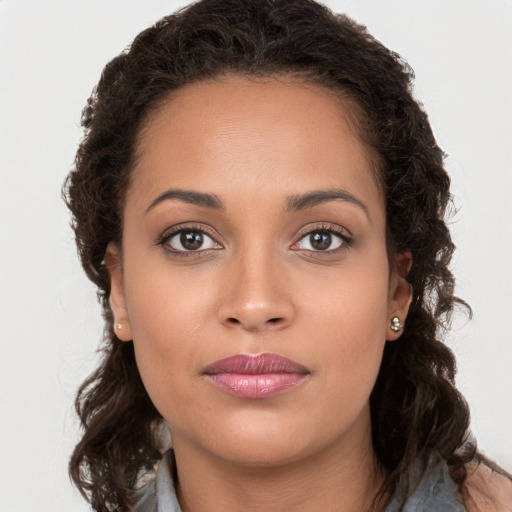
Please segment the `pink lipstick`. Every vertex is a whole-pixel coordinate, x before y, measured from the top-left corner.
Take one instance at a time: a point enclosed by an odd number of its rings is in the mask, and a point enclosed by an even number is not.
[[[291,360],[275,354],[268,353],[258,355],[238,354],[217,361],[205,368],[204,373],[214,385],[226,392],[241,398],[252,399],[268,398],[288,390],[303,381],[310,372],[307,368]]]

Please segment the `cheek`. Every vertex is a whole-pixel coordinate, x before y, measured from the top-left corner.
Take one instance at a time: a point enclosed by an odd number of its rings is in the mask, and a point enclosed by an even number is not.
[[[358,346],[362,349],[368,341],[371,345],[372,340],[383,341],[386,333],[386,320],[388,305],[389,282],[387,261],[385,257],[371,259],[368,263],[362,261],[339,271],[339,275],[330,275],[318,276],[316,283],[310,282],[298,293],[305,298],[303,305],[306,309],[303,316],[306,321],[310,321],[312,326],[316,325],[321,330],[330,330],[328,339],[340,341],[334,345],[341,347],[345,346],[349,347]]]
[[[372,389],[380,367],[386,336],[388,298],[388,273],[387,260],[382,259],[382,264],[354,268],[341,279],[336,280],[325,287],[323,293],[315,293],[310,298],[308,309],[305,313],[304,327],[315,342],[311,348],[310,356],[314,357],[320,369],[319,374],[325,376],[325,383],[333,393],[339,395],[339,403],[353,403],[355,407],[361,407],[367,400]]]
[[[136,273],[126,275],[126,287],[127,303],[137,363],[142,379],[152,399],[157,407],[164,401],[172,406],[174,391],[186,389],[187,380],[201,364],[201,353],[197,349],[202,332],[204,338],[204,317],[211,301],[205,290],[198,289],[198,282],[185,278],[181,279],[147,268],[140,275]]]
[[[155,350],[164,350],[173,346],[173,340],[185,338],[192,345],[203,322],[205,313],[211,309],[215,285],[212,281],[211,272],[194,266],[173,268],[164,258],[143,254],[134,259],[134,263],[126,265],[125,280],[126,298],[131,327],[134,333],[134,339],[140,339],[155,346]]]

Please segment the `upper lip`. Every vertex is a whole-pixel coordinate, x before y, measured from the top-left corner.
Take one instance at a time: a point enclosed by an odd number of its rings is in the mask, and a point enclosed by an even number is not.
[[[204,374],[232,373],[253,375],[279,373],[294,373],[307,374],[311,372],[304,366],[296,362],[277,354],[269,353],[261,354],[237,354],[219,360],[207,366],[204,370]]]

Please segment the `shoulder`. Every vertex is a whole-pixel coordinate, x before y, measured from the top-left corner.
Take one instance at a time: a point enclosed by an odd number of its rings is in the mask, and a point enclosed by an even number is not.
[[[468,512],[512,512],[512,478],[502,473],[496,468],[492,468],[484,463],[474,463],[467,466],[468,475],[464,485],[463,496],[464,504]]]

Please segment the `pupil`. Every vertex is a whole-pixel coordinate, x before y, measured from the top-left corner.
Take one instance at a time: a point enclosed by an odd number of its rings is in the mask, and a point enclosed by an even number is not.
[[[196,232],[192,232],[183,232],[180,237],[180,241],[183,247],[187,250],[195,250],[200,248],[203,243],[203,234]]]
[[[332,238],[331,234],[327,232],[317,232],[311,235],[311,243],[312,247],[318,250],[323,250],[328,249],[331,244]]]

